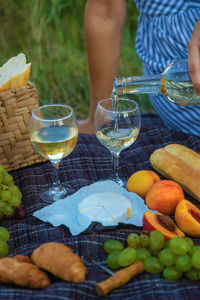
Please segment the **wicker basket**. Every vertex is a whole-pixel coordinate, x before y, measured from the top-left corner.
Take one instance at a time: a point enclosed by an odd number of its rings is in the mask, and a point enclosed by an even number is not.
[[[7,171],[11,171],[37,163],[45,161],[45,159],[38,154],[33,147],[30,140],[29,133],[29,122],[31,115],[33,109],[38,106],[38,94],[34,84],[30,83],[23,87],[19,88],[15,90],[9,90],[5,92],[0,93],[0,164],[4,166]]]

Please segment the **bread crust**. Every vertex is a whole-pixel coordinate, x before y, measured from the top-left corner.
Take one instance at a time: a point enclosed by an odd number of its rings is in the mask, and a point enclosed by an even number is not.
[[[29,258],[21,255],[16,255],[18,256],[9,257],[5,257],[0,259],[0,282],[5,283],[13,283],[19,286],[24,287],[28,287],[34,289],[40,289],[48,287],[50,284],[50,280],[48,276],[45,272],[41,270],[35,265],[29,262]]]
[[[8,90],[14,90],[20,87],[26,86],[28,84],[30,76],[31,67],[31,63],[26,64],[26,59],[25,54],[21,53],[16,56],[9,59],[0,69],[0,92],[4,92]]]
[[[39,267],[47,271],[64,280],[76,283],[80,283],[84,281],[87,271],[85,267],[81,258],[73,252],[71,248],[60,243],[54,242],[50,242],[42,245],[34,250],[31,258],[34,263]]]
[[[196,200],[200,201],[200,156],[198,153],[187,147],[179,144],[170,144],[162,148],[155,150],[150,156],[150,162],[153,168],[165,177],[178,183],[182,186],[183,190],[193,197]]]

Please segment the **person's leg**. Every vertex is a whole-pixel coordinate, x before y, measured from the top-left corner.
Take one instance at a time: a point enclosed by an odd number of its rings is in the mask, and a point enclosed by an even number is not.
[[[94,134],[93,120],[92,122],[91,118],[87,118],[89,119],[82,120],[78,120],[78,127],[79,133],[90,134]]]
[[[126,0],[88,0],[87,3],[84,16],[84,27],[88,65],[90,81],[90,104],[89,119],[78,121],[79,132],[89,134],[94,133],[93,123],[95,111],[99,100],[110,97],[112,93],[113,85],[113,79],[117,76],[121,50],[122,38],[126,14]]]

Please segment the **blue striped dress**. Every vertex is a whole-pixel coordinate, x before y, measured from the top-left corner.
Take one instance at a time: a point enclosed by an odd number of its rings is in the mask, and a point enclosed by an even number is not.
[[[157,74],[162,72],[168,64],[174,60],[187,57],[188,53],[187,46],[192,34],[193,29],[200,16],[200,0],[195,0],[191,1],[187,0],[135,0],[135,2],[139,12],[138,26],[136,38],[136,49],[139,57],[142,61],[144,74]],[[167,100],[167,98],[161,94],[149,94],[150,101],[158,114],[168,128],[185,132],[194,135],[200,136],[200,105],[192,106],[179,106],[174,104]]]

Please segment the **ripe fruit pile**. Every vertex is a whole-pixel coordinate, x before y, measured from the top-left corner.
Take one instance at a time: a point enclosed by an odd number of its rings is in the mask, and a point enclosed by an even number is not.
[[[163,234],[157,230],[153,230],[149,236],[143,233],[139,236],[138,234],[134,233],[129,234],[127,238],[127,248],[120,241],[114,240],[107,240],[104,244],[104,249],[107,254],[107,265],[112,269],[117,269],[121,267],[126,267],[135,262],[135,260],[139,260],[143,262],[145,271],[152,274],[161,273],[166,280],[175,281],[184,276],[188,279],[194,281],[200,279],[200,246],[195,246],[194,241],[188,237],[173,237],[171,240],[165,241]]]
[[[16,208],[20,206],[22,195],[18,188],[14,183],[13,178],[5,169],[1,164],[0,167],[0,220],[5,216],[9,216],[13,214]]]

